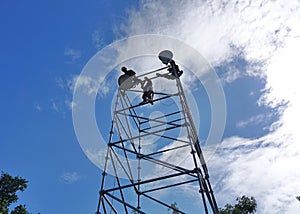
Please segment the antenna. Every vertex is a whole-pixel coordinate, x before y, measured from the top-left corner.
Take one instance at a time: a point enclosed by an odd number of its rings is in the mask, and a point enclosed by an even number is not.
[[[160,52],[158,56],[158,57],[162,62],[162,63],[166,65],[172,60],[173,54],[170,50],[164,50]]]

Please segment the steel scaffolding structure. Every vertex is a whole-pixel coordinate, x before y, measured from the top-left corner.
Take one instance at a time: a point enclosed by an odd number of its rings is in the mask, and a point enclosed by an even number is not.
[[[180,78],[177,77],[172,80],[167,80],[176,88],[171,93],[154,91],[155,99],[153,99],[153,106],[148,103],[137,103],[137,97],[141,95],[144,91],[133,88],[126,90],[119,88],[115,102],[114,110],[105,162],[99,194],[99,200],[97,210],[97,214],[104,213],[152,213],[155,205],[179,213],[185,213],[187,212],[161,199],[157,193],[163,191],[173,191],[177,189],[177,194],[180,187],[185,187],[194,191],[201,198],[199,202],[203,208],[204,213],[219,213],[218,208],[209,179],[209,175],[208,171],[198,138],[198,134],[193,119],[183,88]],[[163,68],[149,72],[140,76],[146,76],[154,81],[163,77],[157,73],[155,77],[153,73],[169,68],[165,67]],[[162,104],[169,100],[177,105],[176,109]],[[156,115],[151,115],[151,109],[155,106],[159,108],[160,114]],[[150,111],[150,116],[145,113]]]

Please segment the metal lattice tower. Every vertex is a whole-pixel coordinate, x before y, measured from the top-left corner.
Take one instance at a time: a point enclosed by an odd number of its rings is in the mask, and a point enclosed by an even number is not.
[[[108,213],[156,213],[154,207],[161,207],[161,209],[175,211],[178,213],[186,213],[186,211],[176,207],[170,203],[165,201],[159,196],[159,192],[166,191],[180,193],[180,187],[185,187],[194,191],[199,197],[199,201],[191,201],[191,203],[198,203],[202,206],[203,213],[219,213],[218,208],[209,179],[208,171],[198,138],[197,130],[179,77],[175,75],[174,80],[167,80],[176,87],[172,92],[164,91],[165,92],[154,91],[153,107],[149,103],[139,104],[136,98],[140,98],[143,91],[137,87],[126,90],[119,88],[115,101],[114,112],[111,128],[101,185],[97,214]],[[167,68],[170,73],[170,64],[169,66],[149,72],[138,77],[146,76],[153,81],[163,77],[154,74]],[[172,108],[161,104],[169,100],[177,104],[177,108]],[[162,113],[159,115],[151,115],[151,109],[155,107]],[[175,158],[182,157],[182,161],[174,162]]]

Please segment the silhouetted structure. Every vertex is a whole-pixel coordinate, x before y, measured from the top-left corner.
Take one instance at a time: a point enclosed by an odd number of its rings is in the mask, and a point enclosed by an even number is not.
[[[151,108],[158,108],[163,115],[154,115],[148,114],[144,106],[147,102],[141,104],[135,103],[134,99],[138,93],[144,93],[144,91],[130,89],[126,90],[120,89],[116,99],[106,158],[105,159],[105,166],[99,193],[100,195],[97,209],[97,213],[153,213],[154,207],[163,210],[175,210],[179,213],[185,213],[186,211],[175,208],[172,204],[160,199],[157,194],[162,191],[168,191],[179,190],[179,187],[185,187],[196,193],[199,197],[199,201],[192,201],[191,204],[197,203],[202,206],[204,213],[219,213],[218,208],[209,179],[208,171],[200,145],[197,132],[180,79],[182,72],[170,75],[176,76],[175,81],[170,81],[170,84],[176,84],[176,91],[168,92],[152,92],[159,96],[151,101],[155,104]],[[156,72],[166,69],[175,68],[176,72],[180,71],[174,60],[170,56],[171,51],[166,51],[165,55],[160,53],[159,58],[168,66],[139,76],[147,76],[147,79],[154,81],[160,79]],[[161,104],[161,101],[171,99],[177,104],[176,109]],[[170,62],[175,64],[170,66]]]

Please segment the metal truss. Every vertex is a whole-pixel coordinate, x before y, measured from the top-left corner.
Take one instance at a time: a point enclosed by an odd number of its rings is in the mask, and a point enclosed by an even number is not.
[[[176,103],[177,107],[176,109],[163,106],[159,109],[164,115],[150,116],[144,112],[151,111],[150,103],[136,105],[136,97],[141,95],[143,91],[134,89],[126,90],[119,89],[116,99],[108,146],[99,194],[99,200],[96,214],[105,213],[154,213],[154,207],[159,206],[166,210],[176,211],[178,213],[185,213],[187,212],[163,200],[158,193],[164,191],[178,193],[185,187],[194,191],[199,196],[199,200],[191,201],[191,204],[197,203],[203,208],[198,213],[219,213],[218,208],[209,179],[208,171],[200,145],[197,132],[180,79],[176,78],[169,82],[176,85],[177,90],[173,93],[163,93],[155,92],[154,106],[158,107],[164,102],[168,100]],[[186,154],[180,162],[177,157]],[[158,78],[157,76],[151,79]]]

